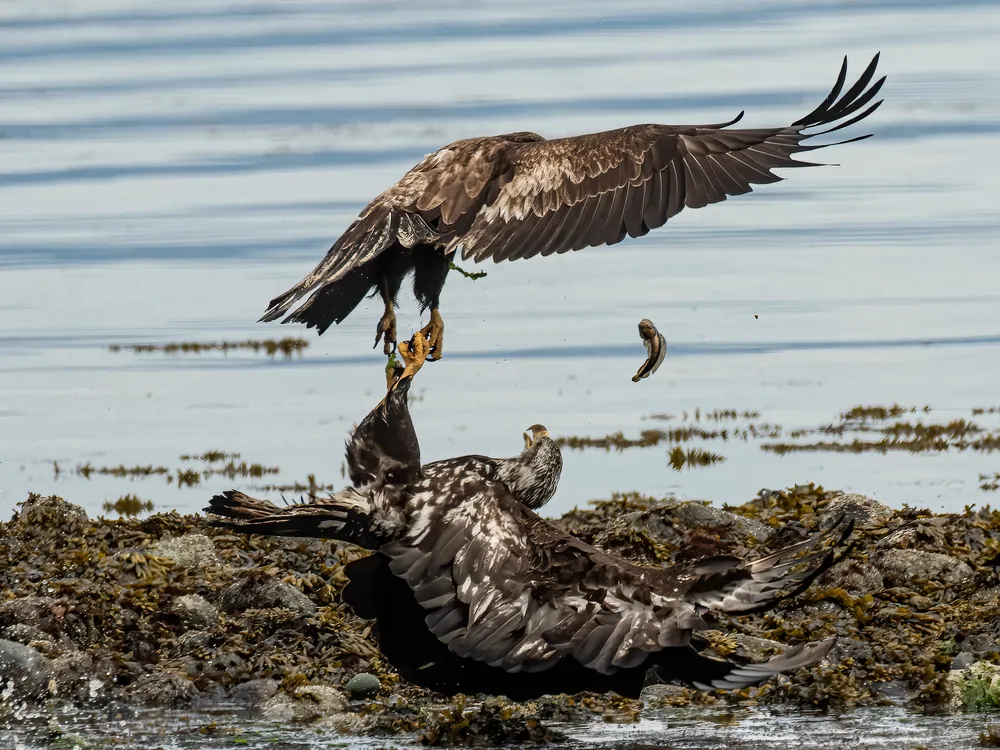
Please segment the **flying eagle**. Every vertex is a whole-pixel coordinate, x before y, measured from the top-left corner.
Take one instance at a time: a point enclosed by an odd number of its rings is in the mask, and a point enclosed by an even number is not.
[[[273,321],[283,316],[306,294],[312,295],[281,322],[301,322],[323,334],[332,323],[342,323],[367,294],[380,293],[386,309],[376,328],[375,346],[382,340],[388,356],[396,342],[395,303],[404,278],[412,270],[414,293],[422,313],[430,307],[430,322],[421,331],[430,336],[433,360],[442,356],[444,327],[439,300],[451,263],[460,248],[463,260],[513,260],[611,244],[647,234],[687,207],[695,209],[752,191],[752,185],[779,181],[774,168],[820,165],[790,158],[795,154],[837,144],[803,145],[807,139],[844,128],[870,115],[882,102],[871,103],[885,80],[884,76],[870,86],[879,59],[877,54],[859,80],[842,96],[847,72],[846,56],[834,89],[816,109],[785,128],[727,129],[743,117],[743,111],[729,122],[687,126],[643,124],[603,132],[549,140],[530,131],[458,140],[429,155],[365,207],[315,269],[292,288],[272,300],[260,321]],[[805,131],[833,124],[821,133]],[[838,142],[846,143],[867,138],[870,134]]]
[[[834,562],[834,550],[851,534],[851,523],[839,524],[804,541],[748,562],[724,555],[666,568],[636,565],[570,536],[517,500],[493,469],[472,457],[439,471],[421,469],[418,444],[407,406],[408,387],[429,352],[429,339],[422,334],[398,345],[407,365],[386,397],[357,427],[366,445],[364,474],[375,479],[315,501],[283,508],[232,490],[213,497],[206,511],[224,519],[213,523],[244,533],[331,538],[369,548],[374,554],[346,565],[345,601],[362,617],[370,619],[382,653],[405,680],[444,693],[489,693],[524,701],[544,694],[612,691],[635,698],[649,680],[676,681],[701,689],[737,689],[813,663],[829,652],[836,638],[796,646],[761,664],[740,664],[699,654],[708,643],[694,631],[705,627],[707,612],[737,614],[762,611],[801,591]]]

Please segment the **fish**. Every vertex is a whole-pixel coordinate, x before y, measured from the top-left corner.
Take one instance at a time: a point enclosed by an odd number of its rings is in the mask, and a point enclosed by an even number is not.
[[[642,319],[638,325],[639,332],[647,351],[647,359],[632,378],[632,382],[637,382],[641,379],[647,378],[657,370],[664,359],[667,351],[667,343],[664,337],[649,319]]]

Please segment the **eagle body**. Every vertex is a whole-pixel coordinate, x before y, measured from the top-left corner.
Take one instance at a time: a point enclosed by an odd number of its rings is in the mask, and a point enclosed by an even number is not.
[[[527,131],[458,140],[425,157],[392,186],[373,199],[335,243],[315,269],[293,287],[270,302],[261,321],[301,322],[322,334],[331,324],[342,322],[368,293],[379,292],[390,311],[406,274],[413,272],[413,290],[422,310],[437,310],[450,264],[459,252],[464,260],[496,262],[565,253],[593,246],[612,245],[660,227],[685,208],[695,209],[752,191],[752,186],[781,180],[772,169],[819,165],[793,159],[794,154],[836,144],[806,145],[807,139],[843,128],[869,116],[882,102],[872,102],[885,79],[872,82],[878,60],[877,54],[856,83],[845,93],[846,57],[833,90],[815,110],[786,127],[731,129],[744,113],[727,122],[701,125],[640,124],[596,133],[551,139]],[[305,295],[311,295],[295,311],[289,312]],[[816,132],[812,129],[830,125],[828,131]],[[867,134],[840,143],[868,138]]]
[[[369,479],[325,498],[285,508],[232,491],[213,497],[207,510],[223,519],[214,523],[245,533],[334,538],[370,549],[374,554],[347,565],[344,599],[361,617],[374,619],[373,631],[385,656],[407,681],[445,693],[491,693],[522,700],[550,693],[611,690],[635,698],[648,681],[674,680],[702,689],[743,687],[819,660],[832,648],[833,639],[795,647],[763,664],[738,664],[701,655],[705,642],[698,637],[706,612],[737,614],[764,610],[802,590],[834,561],[834,550],[852,531],[849,523],[749,562],[725,555],[665,568],[637,565],[574,538],[534,512],[511,489],[495,459],[469,456],[423,465],[406,401],[411,378],[403,377],[354,432],[366,449],[348,452],[352,475]]]

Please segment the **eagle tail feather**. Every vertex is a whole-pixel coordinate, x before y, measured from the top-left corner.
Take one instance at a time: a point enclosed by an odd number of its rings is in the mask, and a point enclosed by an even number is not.
[[[220,517],[211,521],[212,525],[246,534],[333,539],[376,550],[380,540],[373,524],[372,504],[365,492],[349,487],[329,497],[306,503],[298,503],[282,508],[264,500],[258,500],[236,490],[230,490],[213,496],[204,512]]]
[[[651,667],[656,677],[664,681],[678,681],[702,690],[733,690],[755,685],[765,681],[777,674],[790,672],[817,663],[827,655],[836,643],[837,636],[816,642],[799,644],[788,649],[765,662],[741,664],[700,654],[692,648],[683,648],[683,655],[679,653],[664,654],[671,659]]]

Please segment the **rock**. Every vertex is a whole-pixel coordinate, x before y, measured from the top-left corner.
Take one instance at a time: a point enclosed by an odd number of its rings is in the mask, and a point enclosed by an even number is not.
[[[0,636],[4,639],[12,641],[26,645],[30,645],[33,641],[44,641],[53,642],[53,638],[50,634],[46,633],[37,627],[26,623],[17,623],[4,628]]]
[[[306,617],[312,616],[317,611],[317,607],[306,595],[290,584],[269,578],[264,578],[257,574],[253,574],[233,584],[222,592],[219,602],[220,609],[228,613],[236,613],[251,609],[284,608],[298,613]]]
[[[194,570],[199,570],[218,565],[220,561],[214,545],[207,535],[197,533],[193,533],[173,538],[161,539],[150,547],[150,552],[156,556],[170,559],[178,566]]]
[[[376,694],[381,688],[380,682],[377,677],[369,673],[360,673],[351,678],[343,688],[354,699],[370,697]]]
[[[978,654],[985,654],[993,652],[1000,652],[1000,644],[994,636],[986,633],[981,633],[966,636],[962,642],[962,650]]]
[[[276,695],[280,687],[280,683],[276,680],[264,678],[250,680],[233,687],[230,695],[232,700],[241,704],[252,707],[258,706],[272,698]]]
[[[753,537],[760,542],[767,540],[772,534],[771,528],[759,521],[738,515],[711,505],[707,505],[697,502],[684,502],[673,505],[667,505],[668,512],[685,526],[693,529],[704,527],[723,528],[739,538]]]
[[[822,508],[822,512],[828,522],[832,522],[842,516],[847,520],[853,521],[856,526],[863,526],[871,524],[880,524],[892,519],[895,513],[892,509],[866,496],[859,494],[843,494],[832,499]]]
[[[0,695],[17,701],[42,700],[50,694],[49,684],[52,677],[52,668],[48,660],[32,647],[9,640],[0,640]]]
[[[348,702],[342,693],[333,687],[317,685],[306,685],[296,689],[293,695],[281,693],[266,701],[262,709],[263,714],[266,719],[282,722],[294,722],[315,723],[345,731],[356,728],[359,722],[359,717],[348,712]]]
[[[977,661],[976,657],[973,653],[967,652],[961,652],[953,660],[951,667],[951,671],[960,671],[968,668]]]
[[[56,689],[56,693],[59,697],[72,699],[85,703],[94,698],[104,686],[101,681],[92,678],[94,671],[94,661],[90,654],[83,652],[75,652],[57,657],[51,663]]]
[[[33,527],[43,529],[57,529],[63,532],[78,529],[89,522],[89,517],[84,509],[57,496],[30,496],[28,500],[23,503],[17,514],[17,520],[27,527]]]
[[[881,570],[886,586],[902,586],[921,580],[933,580],[948,586],[956,586],[971,578],[974,573],[970,566],[958,559],[945,554],[909,549],[889,549],[880,551],[872,557],[872,562]]]
[[[175,598],[169,610],[178,615],[183,623],[190,628],[198,630],[211,629],[219,624],[219,611],[199,594],[191,594]]]
[[[871,645],[859,640],[843,636],[840,636],[827,658],[832,662],[837,663],[848,658],[853,659],[855,663],[862,663],[867,662],[874,658],[874,652]]]
[[[817,588],[842,588],[850,593],[863,595],[881,591],[884,587],[884,578],[878,568],[869,563],[864,563],[851,557],[839,562],[820,576],[814,585]]]
[[[152,706],[172,708],[182,708],[188,706],[198,692],[193,683],[186,678],[172,672],[157,672],[140,678],[128,687],[128,695],[134,705],[141,706]]]
[[[209,633],[202,631],[189,631],[179,636],[175,642],[171,652],[173,656],[178,657],[197,655],[201,655],[210,650],[212,637]]]
[[[884,699],[892,702],[898,705],[904,705],[910,702],[913,698],[916,692],[910,688],[904,680],[892,680],[884,682],[871,684],[871,689],[873,693]]]
[[[978,661],[963,669],[950,671],[947,678],[947,708],[953,712],[965,710],[972,711],[995,710],[1000,706],[1000,666],[984,661]]]
[[[66,608],[60,607],[56,600],[48,597],[39,597],[31,596],[0,603],[0,628],[4,628],[19,624],[31,626],[52,635],[58,635],[61,628],[60,619],[57,615]]]

